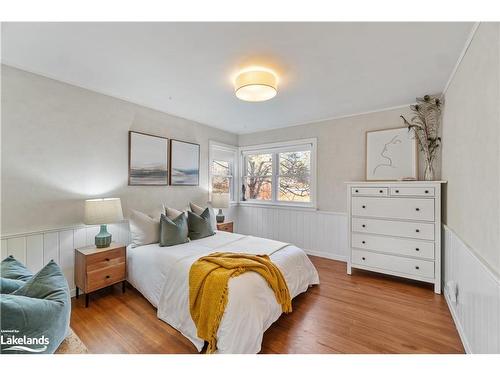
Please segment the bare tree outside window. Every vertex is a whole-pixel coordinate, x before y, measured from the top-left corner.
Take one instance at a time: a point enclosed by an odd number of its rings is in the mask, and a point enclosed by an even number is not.
[[[311,151],[296,151],[279,153],[279,174],[278,178],[279,184],[279,193],[278,200],[282,201],[305,202],[310,202],[311,200],[310,178],[311,164]]]
[[[212,193],[227,193],[231,194],[232,174],[232,166],[229,161],[213,160],[211,168],[211,173]]]
[[[245,159],[245,171],[246,199],[272,200],[272,167],[273,163],[272,154],[254,154],[252,155],[247,155]]]

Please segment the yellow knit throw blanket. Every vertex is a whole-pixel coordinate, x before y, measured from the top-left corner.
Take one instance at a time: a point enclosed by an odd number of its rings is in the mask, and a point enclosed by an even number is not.
[[[280,270],[270,260],[269,256],[225,252],[227,253],[214,253],[199,259],[191,266],[189,277],[189,300],[191,316],[197,328],[197,336],[208,342],[207,353],[213,353],[217,348],[217,333],[227,302],[229,279],[248,271],[256,272],[262,276],[275,293],[277,301],[281,306],[284,313],[292,312],[291,300],[286,282]]]

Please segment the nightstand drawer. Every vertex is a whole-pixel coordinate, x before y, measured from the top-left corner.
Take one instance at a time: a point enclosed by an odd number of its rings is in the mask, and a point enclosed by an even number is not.
[[[218,223],[217,226],[217,230],[222,231],[229,232],[233,232],[233,222],[229,222],[225,223]]]
[[[124,263],[126,258],[125,252],[125,248],[121,248],[119,249],[113,250],[100,253],[97,253],[87,256],[87,272],[90,272],[102,269],[108,267],[117,265],[120,263]]]
[[[126,263],[124,262],[116,265],[104,268],[90,272],[87,272],[87,284],[86,291],[90,292],[124,280],[126,276]]]

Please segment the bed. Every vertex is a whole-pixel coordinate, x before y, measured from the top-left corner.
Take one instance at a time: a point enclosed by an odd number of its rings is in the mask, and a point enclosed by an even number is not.
[[[291,298],[306,291],[311,285],[320,284],[317,271],[303,250],[295,246],[271,240],[219,231],[215,235],[183,244],[170,247],[160,247],[158,243],[133,248],[129,246],[127,253],[128,280],[157,310],[158,317],[176,329],[191,341],[200,352],[205,342],[197,337],[195,325],[191,318],[189,310],[189,271],[192,264],[201,257],[217,251],[245,252],[256,254],[268,254],[270,258],[280,269],[287,283]],[[258,353],[261,349],[263,333],[279,318],[282,312],[273,292],[261,276],[253,272],[248,272],[229,280],[228,302],[217,335],[217,353]]]

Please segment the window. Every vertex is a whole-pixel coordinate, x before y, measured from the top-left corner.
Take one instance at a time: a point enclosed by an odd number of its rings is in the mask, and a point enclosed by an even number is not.
[[[237,148],[232,146],[224,145],[210,141],[210,166],[209,170],[210,178],[210,193],[229,193],[231,201],[235,201],[236,181],[234,181],[237,153]]]
[[[242,148],[242,181],[245,192],[245,200],[254,203],[267,203],[309,206],[314,206],[315,200],[314,168],[316,140],[311,140],[259,146],[253,146],[249,148]]]

